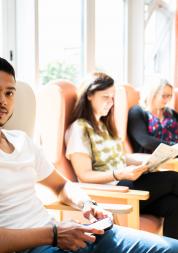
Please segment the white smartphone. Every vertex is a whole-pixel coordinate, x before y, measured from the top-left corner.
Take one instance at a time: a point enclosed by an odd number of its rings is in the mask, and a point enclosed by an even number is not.
[[[113,227],[113,223],[111,219],[111,218],[108,217],[97,221],[93,223],[88,225],[90,227],[98,229],[102,229],[102,230],[106,231],[112,228]]]

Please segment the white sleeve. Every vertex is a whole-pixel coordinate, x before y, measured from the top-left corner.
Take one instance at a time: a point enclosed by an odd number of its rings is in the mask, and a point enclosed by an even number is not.
[[[92,156],[91,151],[91,146],[89,138],[85,130],[78,122],[74,122],[71,126],[67,131],[65,135],[66,151],[66,156],[70,161],[70,155],[76,153],[81,153],[89,155],[90,157]]]
[[[51,163],[46,160],[48,159],[46,159],[44,154],[42,148],[35,147],[36,151],[35,156],[36,154],[36,161],[35,168],[37,175],[36,181],[38,182],[46,178],[53,172],[55,168],[53,167],[55,166],[51,164]]]

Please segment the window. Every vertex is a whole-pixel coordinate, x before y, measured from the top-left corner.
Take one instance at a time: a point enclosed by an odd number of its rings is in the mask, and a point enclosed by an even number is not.
[[[174,57],[173,59],[174,51],[174,34],[175,30],[174,29],[175,7],[175,0],[169,0],[165,1],[152,1],[148,3],[150,4],[145,4],[145,64],[145,68],[144,72],[146,80],[149,76],[155,75],[155,74],[171,80],[173,79],[174,71]]]
[[[3,54],[3,41],[2,40],[3,36],[3,32],[2,28],[3,30],[2,23],[1,21],[0,23],[0,56],[4,55]],[[2,19],[2,0],[0,0],[0,22]]]
[[[114,78],[119,79],[119,82],[123,82],[124,77],[124,17],[124,0],[109,0],[111,1],[95,0],[95,10],[96,14],[95,19],[95,51],[96,59],[95,57],[96,65],[96,69],[99,70],[105,71],[113,76]]]
[[[11,28],[10,33],[14,35],[12,39],[4,39],[12,43],[14,47],[6,43],[8,55],[12,49],[16,58],[14,62],[18,79],[27,82],[34,87],[39,84],[45,84],[49,81],[60,78],[70,79],[76,84],[78,84],[83,75],[95,69],[105,71],[113,76],[118,78],[121,83],[123,81],[124,63],[124,7],[125,0],[113,0],[109,1],[93,0],[39,0],[33,1],[13,0],[14,3],[12,7],[12,0],[9,1],[10,8],[14,10],[15,16],[7,19]],[[9,12],[9,8],[6,6],[7,12]],[[0,0],[6,3],[7,0]]]
[[[82,62],[83,48],[82,31],[83,27],[82,12],[83,11],[82,4],[82,0],[64,0],[39,0],[38,11],[38,21],[39,25],[38,29],[39,33],[39,60],[40,82],[44,84],[51,80],[61,78],[65,78],[69,79],[76,83],[82,74]]]

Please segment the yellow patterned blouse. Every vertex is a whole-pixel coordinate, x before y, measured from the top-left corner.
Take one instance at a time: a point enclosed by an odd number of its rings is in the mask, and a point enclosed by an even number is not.
[[[97,134],[92,127],[86,120],[82,119],[78,119],[69,128],[66,133],[65,139],[66,143],[66,156],[70,161],[70,155],[74,153],[82,153],[86,154],[90,156],[92,160],[92,166],[93,170],[100,171],[104,171],[122,168],[126,167],[125,166],[125,157],[123,152],[122,143],[120,139],[115,139],[109,134],[107,129],[103,122],[101,125],[101,134]]]

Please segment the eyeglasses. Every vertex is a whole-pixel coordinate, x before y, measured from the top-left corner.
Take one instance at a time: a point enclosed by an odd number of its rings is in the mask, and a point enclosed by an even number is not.
[[[165,99],[171,99],[172,98],[172,94],[162,94],[162,98]]]

